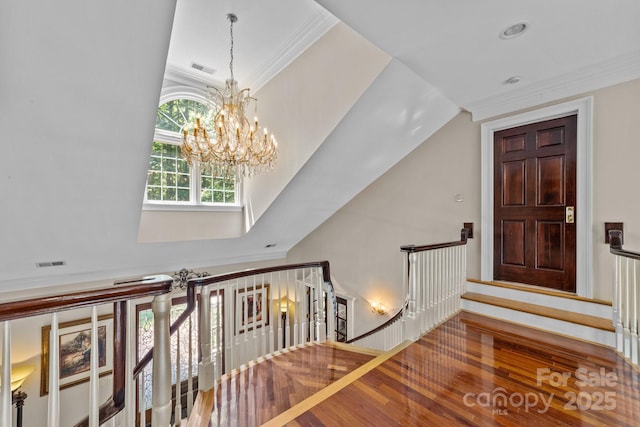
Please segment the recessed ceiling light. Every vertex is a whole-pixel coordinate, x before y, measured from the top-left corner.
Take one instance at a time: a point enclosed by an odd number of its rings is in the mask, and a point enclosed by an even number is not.
[[[508,27],[501,32],[499,37],[502,39],[508,39],[513,38],[520,35],[526,31],[529,26],[527,22],[522,22],[515,24]]]
[[[513,76],[504,81],[504,84],[515,84],[520,82],[521,81],[521,77],[519,76]]]

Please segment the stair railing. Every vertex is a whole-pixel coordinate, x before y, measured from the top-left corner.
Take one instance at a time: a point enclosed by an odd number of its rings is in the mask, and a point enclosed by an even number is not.
[[[639,351],[640,345],[639,331],[640,313],[640,253],[623,250],[622,231],[618,230],[610,230],[609,235],[610,251],[615,257],[615,266],[613,308],[613,321],[616,339],[616,349],[623,357],[636,366],[640,363]]]
[[[466,246],[471,230],[463,227],[460,241],[420,246],[412,245],[401,246],[404,255],[403,266],[403,286],[406,297],[405,304],[391,319],[372,331],[347,341],[349,343],[383,350],[387,350],[407,339],[414,341],[424,334],[455,314],[460,310],[460,298],[466,287]]]
[[[59,427],[61,418],[60,403],[60,343],[58,333],[61,324],[57,316],[65,311],[86,308],[91,308],[91,322],[87,328],[91,330],[90,348],[95,349],[100,347],[98,340],[98,307],[113,302],[113,385],[112,394],[104,404],[99,407],[98,385],[99,351],[90,351],[89,376],[89,416],[77,425],[97,426],[112,418],[125,407],[127,368],[127,335],[132,332],[127,326],[127,316],[132,300],[152,296],[159,298],[171,291],[172,279],[167,276],[156,276],[115,283],[111,287],[2,303],[0,307],[0,330],[2,349],[2,378],[0,382],[0,426],[12,426],[11,389],[11,323],[16,320],[41,315],[51,315],[51,323],[48,345],[49,358],[43,360],[49,373],[47,378],[48,406],[46,425],[50,427]]]
[[[166,365],[162,365],[162,374],[157,373],[155,366],[151,375],[148,365],[156,357],[151,348],[142,356],[133,374],[138,376],[139,413],[138,420],[144,426],[147,422],[147,406],[153,406],[151,417],[152,425],[180,425],[183,417],[189,417],[195,395],[201,391],[215,390],[224,375],[228,375],[250,362],[290,348],[334,339],[335,306],[336,302],[327,261],[323,261],[263,268],[190,279],[186,286],[186,308],[169,328],[172,360]],[[179,339],[180,335],[192,336],[197,335],[196,339]],[[163,390],[165,394],[158,400],[154,397]],[[193,383],[197,383],[197,390],[192,390]],[[159,413],[156,407],[166,408]],[[149,405],[149,396],[154,399]]]

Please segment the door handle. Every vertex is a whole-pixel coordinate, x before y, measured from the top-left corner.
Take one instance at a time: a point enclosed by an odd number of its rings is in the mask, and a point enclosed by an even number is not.
[[[575,221],[575,207],[573,206],[567,206],[565,210],[565,222],[568,224],[573,224]]]

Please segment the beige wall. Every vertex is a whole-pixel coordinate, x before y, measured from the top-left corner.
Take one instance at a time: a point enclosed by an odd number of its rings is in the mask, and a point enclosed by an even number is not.
[[[332,274],[344,289],[370,300],[379,300],[388,307],[399,307],[402,301],[401,288],[402,257],[399,247],[408,244],[423,244],[458,240],[464,222],[473,222],[479,228],[480,214],[480,158],[479,125],[472,122],[469,113],[461,113],[379,179],[372,184],[290,251],[287,258],[288,263],[309,259],[327,259],[331,262]],[[480,272],[478,239],[473,239],[469,246],[469,274],[477,278]],[[456,202],[456,194],[462,194],[463,202]],[[357,164],[352,173],[357,174]]]
[[[404,244],[423,244],[456,240],[463,222],[475,222],[476,236],[468,246],[468,277],[480,278],[480,128],[478,123],[472,123],[469,113],[461,113],[438,132],[361,193],[290,251],[287,258],[289,262],[307,259],[328,259],[331,263],[333,276],[348,291],[368,299],[378,299],[392,307],[398,307],[402,299],[400,246]],[[593,254],[594,298],[612,300],[613,260],[604,241],[603,222],[608,221],[624,221],[627,248],[640,250],[640,201],[637,196],[637,162],[640,157],[640,142],[635,134],[640,113],[640,79],[593,92],[594,101],[593,182],[594,193]],[[455,202],[455,194],[462,194],[463,202]]]
[[[595,206],[593,230],[594,248],[594,283],[595,297],[608,300],[612,299],[613,260],[608,251],[608,246],[604,244],[604,222],[624,222],[625,249],[640,251],[640,191],[638,186],[639,178],[640,140],[637,133],[640,121],[640,79],[594,92],[594,145],[593,156],[594,174],[593,181]]]
[[[344,24],[338,23],[293,62],[258,91],[256,96],[259,101],[258,114],[261,120],[277,138],[280,151],[277,168],[254,179],[245,179],[244,196],[248,230],[254,224],[321,144],[390,61],[389,56]]]

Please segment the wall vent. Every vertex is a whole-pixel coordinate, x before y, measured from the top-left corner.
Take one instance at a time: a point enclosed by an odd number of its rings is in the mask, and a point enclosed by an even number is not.
[[[65,265],[67,263],[64,261],[49,261],[47,262],[37,262],[36,265],[38,268],[49,267],[56,267]]]
[[[205,66],[197,63],[192,63],[191,66],[191,68],[204,72],[208,74],[212,75],[214,74],[216,70],[214,68]]]

